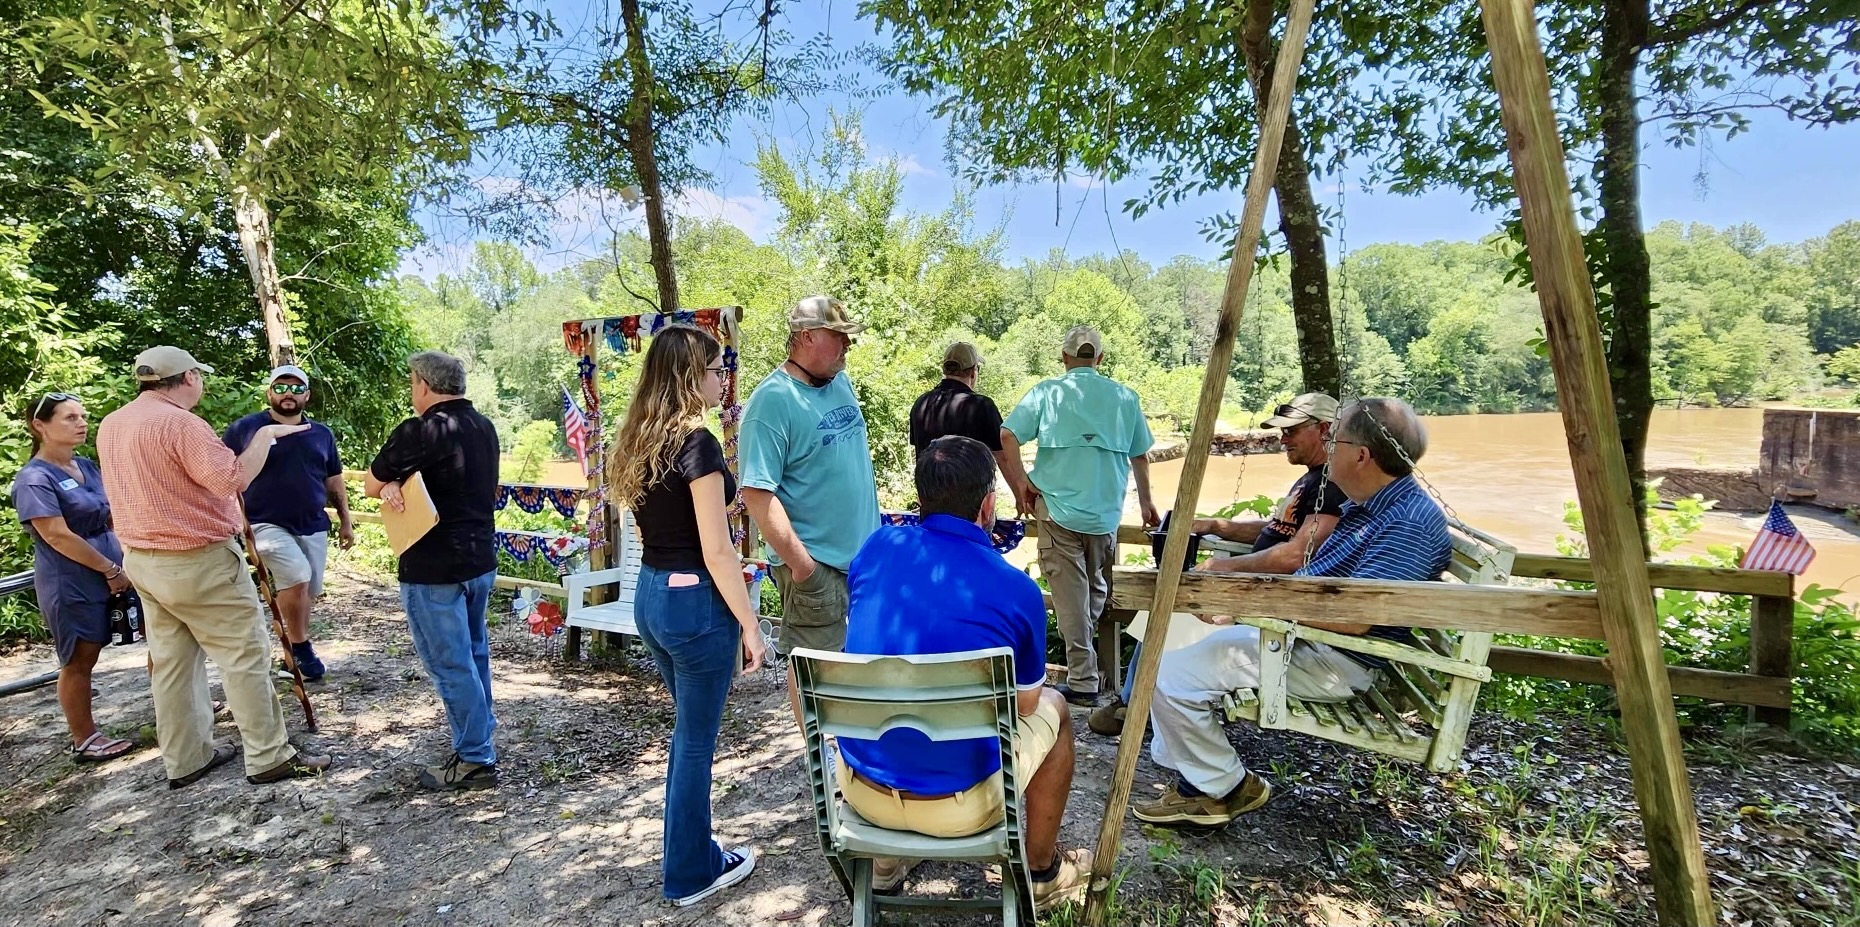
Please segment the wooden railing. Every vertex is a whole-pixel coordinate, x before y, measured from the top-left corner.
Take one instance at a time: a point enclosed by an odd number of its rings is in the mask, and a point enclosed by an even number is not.
[[[1786,726],[1791,702],[1793,666],[1794,577],[1789,574],[1652,562],[1647,565],[1652,587],[1752,597],[1748,671],[1740,673],[1670,665],[1668,672],[1673,694],[1751,706],[1753,719]],[[1582,596],[1585,606],[1548,589],[1527,601],[1517,599],[1515,589],[1490,607],[1531,616],[1529,620],[1507,627],[1504,616],[1487,608],[1479,590],[1468,590],[1464,604],[1456,599],[1451,610],[1441,615],[1413,614],[1416,626],[1439,625],[1467,629],[1597,639],[1601,636],[1591,596]],[[1516,647],[1494,646],[1487,662],[1494,672],[1612,686],[1613,676],[1604,658]],[[1099,648],[1109,681],[1120,679],[1118,632],[1134,611],[1149,607],[1142,575],[1153,571],[1118,571],[1123,581],[1099,631]],[[1519,552],[1510,575],[1519,578],[1592,583],[1595,571],[1588,559]],[[1274,594],[1272,583],[1243,583],[1255,606],[1289,610],[1310,606],[1310,597]],[[1149,548],[1151,543],[1145,528],[1126,524],[1118,527],[1117,542]],[[1186,575],[1177,608],[1195,612],[1194,578]],[[1390,604],[1404,601],[1401,589],[1389,589]],[[1027,538],[1037,538],[1038,523],[1028,520]],[[1548,633],[1561,621],[1562,633]],[[1431,591],[1424,601],[1439,602]],[[1340,618],[1314,613],[1309,618]],[[1231,587],[1231,579],[1213,581]],[[1353,588],[1367,581],[1352,581]]]
[[[1748,670],[1742,673],[1677,666],[1667,669],[1673,694],[1751,706],[1753,719],[1786,726],[1791,702],[1793,666],[1794,577],[1785,573],[1650,562],[1647,569],[1653,587],[1752,597]],[[1516,647],[1494,646],[1487,663],[1495,672],[1592,684],[1613,685],[1613,677],[1604,658]],[[1525,633],[1558,637],[1542,619],[1562,615],[1566,636],[1600,639],[1592,597],[1561,597],[1552,589],[1526,602],[1508,597],[1504,608],[1537,615]],[[1520,552],[1513,563],[1512,577],[1573,582],[1593,582],[1595,572],[1588,559]],[[1147,608],[1147,598],[1127,587],[1106,615],[1099,632],[1100,659],[1106,661],[1107,680],[1120,680],[1118,631],[1134,611]],[[499,575],[495,585],[507,589],[533,588],[546,595],[564,596],[564,586],[558,582]],[[1467,613],[1456,606],[1444,619],[1415,614],[1416,625],[1443,624],[1466,630]],[[1125,524],[1117,530],[1118,543],[1150,548],[1150,538],[1141,526]],[[1192,584],[1186,576],[1180,607],[1192,611]],[[380,523],[378,514],[355,511],[352,516],[357,523]],[[1028,519],[1025,534],[1030,542],[1038,537],[1038,522]],[[346,479],[360,482],[362,471],[345,471]],[[1406,592],[1393,588],[1390,601],[1401,601]],[[1271,586],[1249,586],[1257,597]],[[1582,598],[1588,605],[1571,605]]]

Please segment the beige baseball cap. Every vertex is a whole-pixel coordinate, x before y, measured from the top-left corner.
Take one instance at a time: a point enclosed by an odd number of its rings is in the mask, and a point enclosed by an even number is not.
[[[146,349],[136,357],[133,368],[137,381],[153,382],[197,369],[205,373],[214,373],[214,368],[198,361],[188,352],[177,347],[164,345]]]
[[[966,370],[980,366],[983,362],[983,358],[976,346],[968,342],[955,342],[946,350],[943,361],[943,369],[947,372]]]
[[[788,323],[791,332],[825,328],[850,335],[864,331],[866,326],[852,319],[842,301],[828,296],[812,296],[800,300],[789,314]]]
[[[1320,391],[1298,395],[1289,402],[1276,406],[1271,417],[1261,423],[1261,428],[1282,428],[1291,427],[1309,421],[1334,422],[1339,408],[1338,400]]]
[[[1067,334],[1063,343],[1063,352],[1068,356],[1076,358],[1090,358],[1102,355],[1103,351],[1102,336],[1096,329],[1085,325],[1073,327]]]

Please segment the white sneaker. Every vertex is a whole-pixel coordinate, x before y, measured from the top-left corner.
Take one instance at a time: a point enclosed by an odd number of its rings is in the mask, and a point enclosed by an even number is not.
[[[725,851],[723,855],[725,867],[709,886],[693,894],[675,899],[671,902],[677,906],[688,906],[699,902],[747,878],[754,869],[756,855],[753,848],[745,846]]]

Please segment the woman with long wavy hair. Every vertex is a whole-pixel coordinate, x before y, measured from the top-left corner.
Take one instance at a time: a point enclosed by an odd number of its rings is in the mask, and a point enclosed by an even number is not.
[[[667,772],[662,874],[664,896],[679,906],[695,903],[748,877],[756,859],[752,847],[724,850],[712,837],[710,796],[712,763],[725,702],[741,653],[746,674],[760,668],[766,651],[727,521],[726,508],[737,489],[717,438],[706,428],[705,413],[721,401],[723,372],[720,343],[708,334],[688,325],[671,325],[651,339],[637,386],[612,449],[609,466],[615,500],[633,510],[644,549],[635,600],[635,622],[674,700],[675,720]]]

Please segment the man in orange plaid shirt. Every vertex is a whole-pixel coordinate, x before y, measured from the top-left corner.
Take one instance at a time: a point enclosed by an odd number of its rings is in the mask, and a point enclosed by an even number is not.
[[[125,551],[123,567],[143,598],[158,736],[171,790],[191,785],[238,754],[235,745],[215,745],[204,655],[220,666],[225,694],[242,736],[247,779],[257,785],[318,774],[330,765],[329,757],[301,755],[290,746],[270,674],[270,641],[256,590],[236,541],[244,521],[236,498],[263,468],[273,444],[305,430],[307,425],[271,425],[258,430],[244,454],[234,455],[206,422],[192,412],[204,393],[203,375],[213,370],[177,347],[161,346],[143,351],[134,362],[140,395],[102,420],[97,440],[106,493],[112,502],[116,531]]]

